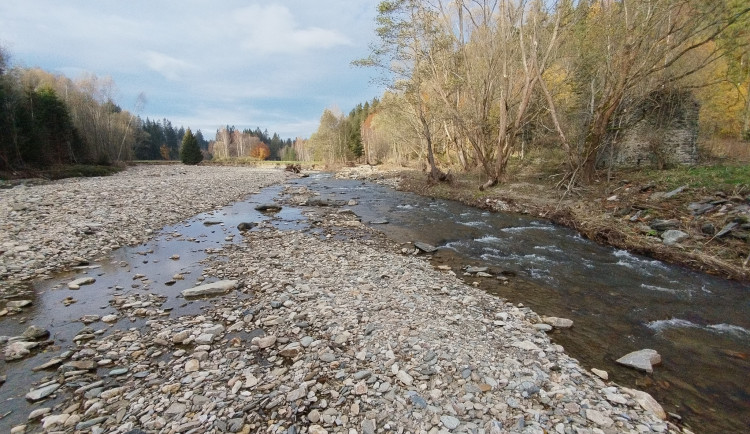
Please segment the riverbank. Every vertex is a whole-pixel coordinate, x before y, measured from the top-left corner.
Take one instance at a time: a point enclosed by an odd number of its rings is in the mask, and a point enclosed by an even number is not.
[[[381,170],[367,166],[342,169],[338,176],[367,179],[388,179],[401,190],[444,199],[456,200],[471,206],[497,211],[508,211],[542,217],[571,228],[597,243],[614,247],[732,280],[750,281],[750,223],[750,195],[736,179],[743,179],[744,171],[733,179],[731,173],[723,179],[711,173],[705,174],[698,168],[694,177],[688,176],[686,170],[614,173],[611,182],[600,182],[568,193],[556,188],[551,178],[535,173],[518,173],[516,180],[480,192],[478,186],[483,182],[475,175],[457,174],[451,184],[428,182],[425,174],[417,170],[389,169]]]
[[[265,223],[243,234],[242,241],[211,249],[201,276],[190,276],[198,281],[235,280],[232,290],[211,300],[199,313],[174,317],[161,308],[163,286],[135,286],[121,294],[113,287],[113,301],[104,311],[94,308],[73,343],[55,341],[47,352],[55,352],[43,379],[28,386],[36,400],[27,431],[129,432],[134,429],[169,432],[385,432],[402,430],[412,432],[662,432],[679,430],[655,414],[662,410],[647,395],[600,380],[548,339],[539,317],[527,308],[508,303],[463,283],[448,270],[436,270],[422,258],[409,255],[362,225],[354,215],[323,206],[314,220],[320,232],[280,231]],[[98,206],[88,206],[84,220],[98,216],[107,228],[120,222],[95,211],[122,204],[115,187],[126,184],[134,193],[127,199],[143,204],[144,194],[154,199],[151,205],[128,208],[133,220],[147,219],[146,214],[169,215],[171,196],[179,194],[167,181],[160,190],[140,169],[123,173],[118,183],[97,183]],[[171,175],[192,186],[191,178],[214,179],[212,191],[221,191],[232,178],[198,168]],[[56,198],[73,198],[84,188],[77,182],[53,183]],[[274,176],[262,171],[244,186],[258,188]],[[81,297],[88,290],[111,291],[94,283],[77,290]],[[143,326],[128,327],[132,317],[147,320]],[[27,187],[24,196],[36,196],[36,187]],[[148,282],[150,276],[134,276],[136,282]],[[3,374],[15,362],[2,362]],[[153,261],[148,251],[138,261]],[[45,406],[48,395],[56,398],[53,405]],[[52,203],[50,209],[62,209],[63,203]],[[108,247],[106,241],[97,247],[97,253]],[[343,229],[348,236],[336,236]]]
[[[124,171],[106,177],[70,178],[52,182],[37,180],[0,190],[0,295],[19,297],[29,290],[27,283],[35,279],[43,279],[76,266],[84,266],[90,262],[106,256],[119,247],[138,244],[150,238],[154,232],[165,226],[240,199],[266,186],[283,181],[289,175],[280,170],[227,167],[220,170],[211,167],[191,166],[144,166],[133,166]]]

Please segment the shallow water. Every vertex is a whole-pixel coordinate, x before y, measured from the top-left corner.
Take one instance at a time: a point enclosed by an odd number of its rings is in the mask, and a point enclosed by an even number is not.
[[[576,321],[573,329],[554,332],[552,338],[587,367],[605,369],[618,384],[636,386],[653,394],[667,409],[682,416],[686,424],[698,432],[742,432],[750,430],[750,316],[749,286],[708,276],[615,249],[598,246],[573,231],[543,220],[518,215],[486,212],[454,202],[430,199],[359,181],[334,180],[325,174],[291,182],[318,191],[323,199],[356,200],[359,204],[350,208],[366,223],[386,219],[389,224],[372,226],[399,242],[420,241],[441,247],[433,257],[435,263],[452,265],[458,274],[462,265],[485,265],[495,274],[510,276],[510,285],[496,279],[465,276],[468,281],[478,281],[479,287],[515,303],[523,303],[542,315],[566,317]],[[50,329],[55,345],[21,362],[0,362],[0,375],[7,374],[8,381],[0,389],[1,414],[12,412],[0,421],[0,433],[25,420],[31,409],[55,405],[54,399],[31,405],[24,400],[30,382],[39,382],[52,372],[31,373],[31,369],[73,346],[72,338],[85,326],[77,320],[85,314],[105,315],[116,311],[108,302],[114,295],[155,293],[168,297],[161,307],[171,317],[200,313],[207,301],[184,301],[179,292],[194,285],[204,269],[199,262],[207,257],[206,250],[242,241],[237,226],[241,222],[269,221],[277,228],[315,231],[304,216],[306,209],[286,206],[276,215],[266,215],[253,210],[256,204],[271,202],[283,189],[276,185],[235,204],[213,212],[200,214],[181,224],[164,228],[153,240],[143,245],[117,250],[110,261],[87,273],[98,280],[73,292],[65,286],[73,277],[72,273],[35,284],[34,308],[23,313],[26,322],[19,324],[19,316],[0,319],[0,335],[18,336],[30,323]],[[663,362],[651,376],[616,365],[613,361],[630,351],[650,347],[662,354]],[[123,328],[140,327],[145,320],[123,318],[114,327]],[[65,308],[60,301],[70,295],[79,301]],[[186,276],[171,286],[165,285],[177,272]],[[137,273],[146,275],[150,283],[132,279]],[[93,323],[93,329],[110,329],[102,323]],[[180,260],[168,259],[174,254],[180,254]]]

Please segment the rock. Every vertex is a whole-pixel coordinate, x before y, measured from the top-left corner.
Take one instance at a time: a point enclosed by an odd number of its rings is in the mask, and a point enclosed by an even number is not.
[[[606,428],[611,426],[615,423],[612,419],[606,416],[599,411],[592,409],[586,409],[586,419],[590,420],[598,425]]]
[[[32,411],[28,416],[28,420],[35,420],[40,418],[48,414],[53,410],[50,408],[40,408]]]
[[[275,335],[268,335],[270,336],[265,336],[261,338],[255,338],[253,339],[253,343],[259,347],[261,349],[269,348],[275,344],[277,339]]]
[[[32,390],[24,396],[28,401],[38,401],[43,399],[53,394],[61,385],[56,383],[41,388]]]
[[[541,349],[535,344],[529,341],[519,341],[517,342],[513,342],[511,345],[517,348],[518,348],[529,351],[537,351]]]
[[[403,383],[404,385],[408,386],[412,385],[414,380],[413,377],[406,372],[402,370],[399,370],[396,375],[397,379]]]
[[[22,308],[32,305],[32,301],[30,300],[11,300],[6,303],[6,307],[9,308],[19,309]]]
[[[455,429],[459,426],[460,422],[458,419],[452,416],[448,415],[444,415],[440,417],[440,420],[443,425],[446,429],[450,430],[454,430]]]
[[[191,359],[186,362],[185,367],[185,369],[184,367],[186,373],[196,372],[199,371],[200,367],[200,361],[196,359]]]
[[[542,321],[547,324],[555,328],[569,328],[573,326],[573,321],[569,319],[564,318],[552,317],[542,317]]]
[[[474,267],[470,266],[465,269],[466,273],[472,274],[481,273],[485,273],[488,271],[488,267]]]
[[[299,355],[301,351],[301,347],[299,343],[295,342],[289,344],[281,350],[279,351],[279,355],[286,358],[294,358]]]
[[[238,280],[224,280],[220,281],[198,286],[184,290],[182,292],[183,297],[187,298],[222,295],[229,291],[237,288],[238,284]]]
[[[251,230],[252,229],[258,225],[256,222],[241,222],[237,227],[238,230],[242,232]]]
[[[364,419],[361,424],[361,433],[364,434],[375,434],[376,430],[376,424],[375,420],[371,419]]]
[[[717,238],[721,238],[728,234],[738,226],[738,222],[732,221],[724,226],[715,236]]]
[[[307,416],[309,421],[313,423],[316,423],[320,421],[321,417],[320,413],[317,409],[313,409],[313,410],[309,412]]]
[[[533,325],[533,327],[537,330],[545,332],[548,332],[553,330],[553,327],[550,325],[548,324],[538,323]]]
[[[79,319],[82,323],[86,324],[90,324],[96,322],[100,320],[100,316],[96,315],[85,315]]]
[[[109,314],[111,315],[106,315],[102,317],[101,321],[107,323],[113,323],[117,322],[118,318],[119,317],[115,314]]]
[[[608,374],[606,371],[595,368],[592,368],[591,371],[593,373],[597,376],[603,380],[607,381],[608,379]]]
[[[426,253],[433,253],[437,251],[438,250],[436,247],[426,243],[420,242],[413,242],[414,246],[419,250]]]
[[[649,349],[645,349],[633,352],[632,352],[616,360],[616,362],[622,365],[630,367],[650,373],[653,373],[653,365],[657,365],[661,363],[661,357],[656,350]]]
[[[716,229],[712,222],[707,222],[701,225],[701,232],[704,234],[712,236],[716,233]]]
[[[650,222],[649,227],[654,230],[660,232],[666,231],[672,229],[677,229],[680,225],[679,220],[671,219],[673,220],[662,220],[656,219]]]
[[[80,289],[80,286],[87,285],[95,283],[95,279],[91,277],[83,277],[74,280],[68,283],[67,285],[69,289],[76,290]]]
[[[11,343],[6,346],[4,354],[6,361],[12,361],[22,359],[30,354],[30,350],[39,345],[35,342],[17,341]]]
[[[679,243],[689,238],[689,234],[678,230],[666,230],[661,236],[665,245],[674,245]]]
[[[199,345],[205,345],[210,344],[212,343],[214,339],[214,335],[212,334],[204,333],[195,338],[194,342]]]
[[[308,427],[308,433],[311,434],[328,434],[328,431],[322,427],[318,425],[312,425]]]
[[[279,205],[271,203],[266,203],[268,204],[262,204],[255,206],[255,210],[262,212],[277,212],[281,211],[282,207]]]
[[[35,340],[44,339],[50,336],[50,332],[47,330],[37,326],[31,325],[23,332],[22,336],[25,338]]]
[[[666,420],[667,416],[661,405],[649,394],[645,392],[627,388],[622,388],[623,392],[630,394],[639,405],[644,409],[652,413],[656,416],[662,420]]]

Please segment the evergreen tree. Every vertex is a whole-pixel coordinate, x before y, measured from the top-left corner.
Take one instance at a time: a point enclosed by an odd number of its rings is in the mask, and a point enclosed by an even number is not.
[[[198,142],[189,128],[188,128],[183,137],[181,151],[180,149],[181,160],[183,164],[194,165],[200,163],[203,158]]]

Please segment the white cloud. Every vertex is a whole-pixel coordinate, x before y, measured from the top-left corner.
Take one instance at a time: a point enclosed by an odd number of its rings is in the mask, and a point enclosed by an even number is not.
[[[144,54],[146,65],[151,69],[157,72],[169,80],[176,81],[180,79],[181,75],[180,73],[188,69],[193,68],[191,64],[185,61],[170,56],[165,54],[153,51],[146,51]]]
[[[253,5],[237,10],[233,14],[236,27],[235,31],[242,36],[242,48],[249,52],[266,55],[271,54],[285,54],[301,52],[312,49],[327,49],[345,45],[352,45],[352,41],[348,37],[336,30],[327,29],[316,27],[300,28],[290,10],[285,6],[272,4],[270,5]]]

